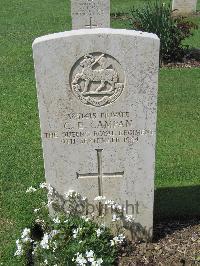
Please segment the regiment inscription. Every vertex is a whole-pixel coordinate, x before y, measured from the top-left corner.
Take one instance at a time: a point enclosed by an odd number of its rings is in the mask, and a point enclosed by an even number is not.
[[[95,112],[93,113],[71,113],[67,114],[66,122],[63,123],[63,127],[60,135],[56,132],[52,132],[44,133],[45,138],[51,139],[55,138],[59,138],[62,143],[70,145],[71,144],[87,144],[94,143],[98,144],[105,143],[120,143],[122,142],[127,143],[130,145],[138,142],[140,137],[154,134],[153,130],[149,129],[135,129],[133,120],[132,120],[129,112],[120,112],[112,113]]]

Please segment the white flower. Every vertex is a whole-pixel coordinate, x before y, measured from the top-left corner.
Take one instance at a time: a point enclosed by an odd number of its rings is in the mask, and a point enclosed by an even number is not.
[[[91,257],[87,259],[88,261],[89,262],[93,264],[95,261],[96,260],[92,257]]]
[[[111,244],[111,246],[114,246],[116,244],[114,240],[110,240]]]
[[[105,202],[105,206],[106,205],[110,208],[116,203],[112,200],[108,200]]]
[[[39,187],[43,189],[43,188],[47,188],[47,183],[40,183]]]
[[[58,246],[56,239],[53,243],[53,252],[55,252]]]
[[[44,224],[46,222],[43,220],[38,218],[38,219],[35,220],[36,223],[40,224]]]
[[[122,234],[121,234],[117,237],[119,243],[121,244],[124,240],[125,238],[126,237]]]
[[[53,187],[49,184],[47,187],[48,191],[48,195],[52,196],[53,194]]]
[[[78,253],[76,254],[77,258],[72,260],[73,262],[75,260],[79,266],[86,266],[87,262],[87,261],[83,256],[82,254]]]
[[[115,222],[121,219],[115,214],[112,216],[112,221]]]
[[[58,230],[52,230],[51,233],[51,237],[53,237],[57,235],[60,231]]]
[[[19,238],[16,242],[17,249],[14,255],[15,256],[21,256],[23,254],[22,243],[21,245]]]
[[[128,222],[132,223],[135,219],[133,216],[134,215],[126,215],[125,217],[125,221]]]
[[[51,207],[51,205],[52,205],[54,201],[52,200],[48,200],[47,207]]]
[[[22,242],[25,243],[31,241],[30,234],[30,229],[26,228],[25,228],[22,233],[21,236]]]
[[[95,197],[94,201],[101,201],[106,200],[106,197],[104,196],[98,196],[96,197]]]
[[[53,222],[57,224],[60,224],[60,220],[59,217],[57,217],[53,219]]]
[[[78,229],[73,229],[72,234],[73,232],[73,238],[77,238],[78,233],[83,229],[81,228],[76,228]]]
[[[48,260],[46,258],[44,262],[46,266],[47,264],[48,266]]]
[[[26,191],[26,193],[31,193],[37,191],[37,189],[31,186],[32,187],[29,187]]]
[[[49,240],[50,238],[48,234],[46,233],[45,233],[41,242],[40,243],[41,247],[44,249],[49,249]]]
[[[82,201],[86,201],[87,199],[87,197],[82,197]]]
[[[102,258],[98,259],[97,260],[97,261],[92,262],[91,266],[101,266],[103,262]]]
[[[41,208],[37,209],[34,209],[34,213],[37,213],[40,209]]]
[[[89,258],[93,258],[94,256],[94,251],[90,250],[91,251],[86,251],[86,257]]]
[[[68,220],[65,220],[64,223],[68,223]]]
[[[33,249],[32,254],[34,255],[37,251],[39,247],[39,244],[41,243],[37,242],[33,242]]]
[[[94,257],[94,253],[91,249],[90,251],[86,251],[86,255],[88,262],[93,263],[95,261]]]
[[[90,218],[85,216],[80,217],[85,220],[87,223],[90,219]]]
[[[77,194],[74,190],[70,190],[66,193],[65,194],[66,199],[75,197]]]
[[[111,240],[111,246],[117,245],[118,244],[122,244],[125,238],[126,237],[122,234],[119,235],[113,238],[113,240]]]
[[[73,229],[72,234],[73,232],[73,238],[77,238],[78,230],[79,229]]]
[[[21,238],[24,238],[30,235],[30,229],[29,228],[25,228],[22,233]]]
[[[96,230],[97,236],[98,238],[103,232],[103,230],[99,228],[99,229]]]
[[[116,203],[112,205],[112,209],[116,210],[120,212],[122,211],[122,206],[119,204]]]

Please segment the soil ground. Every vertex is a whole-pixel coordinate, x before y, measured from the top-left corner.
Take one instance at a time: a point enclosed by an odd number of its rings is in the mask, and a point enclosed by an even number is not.
[[[200,265],[200,219],[196,219],[185,222],[175,221],[177,222],[163,222],[155,225],[154,232],[154,239],[152,243],[144,243],[140,242],[132,244],[130,253],[126,252],[125,251],[123,255],[120,259],[119,266],[140,266],[144,265],[151,266],[181,266]]]

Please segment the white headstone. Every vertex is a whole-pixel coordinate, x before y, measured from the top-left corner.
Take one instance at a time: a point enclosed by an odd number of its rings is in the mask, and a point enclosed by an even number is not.
[[[179,15],[190,14],[196,12],[197,0],[173,0],[172,5],[172,10],[173,10],[175,15]]]
[[[72,25],[72,29],[82,29],[87,28],[85,29],[96,28],[109,28],[110,26],[110,0],[71,0],[71,9]]]
[[[124,205],[128,215],[134,215],[137,229],[134,233],[152,235],[153,217],[154,180],[156,131],[158,74],[159,58],[159,40],[155,34],[124,30],[104,29],[94,29],[90,30],[80,30],[55,34],[35,39],[33,47],[39,106],[41,129],[45,166],[46,180],[62,195],[69,190],[74,190],[87,197],[90,203],[94,202],[95,197],[104,196],[108,199]]]

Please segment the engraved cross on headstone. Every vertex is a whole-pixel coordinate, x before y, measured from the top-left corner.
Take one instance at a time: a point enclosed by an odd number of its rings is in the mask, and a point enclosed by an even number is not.
[[[89,25],[85,25],[86,28],[88,28],[92,29],[93,27],[97,27],[99,26],[94,24],[93,26],[92,21],[92,17],[90,17],[90,20]]]
[[[103,191],[103,179],[107,177],[114,178],[119,178],[124,177],[124,171],[122,172],[107,173],[103,173],[103,166],[102,153],[103,149],[96,149],[97,153],[98,171],[97,173],[93,173],[81,174],[77,173],[77,177],[78,179],[83,178],[98,178],[98,196],[104,196]]]

